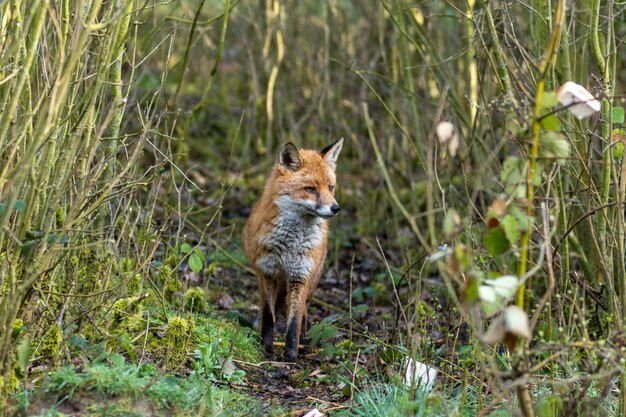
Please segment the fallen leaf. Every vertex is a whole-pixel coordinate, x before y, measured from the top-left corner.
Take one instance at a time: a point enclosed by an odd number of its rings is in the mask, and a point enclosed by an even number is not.
[[[303,415],[302,417],[323,417],[323,414],[316,408]]]
[[[403,379],[406,386],[411,387],[415,386],[427,391],[431,390],[437,378],[437,370],[434,368],[408,357],[406,359],[403,375]]]

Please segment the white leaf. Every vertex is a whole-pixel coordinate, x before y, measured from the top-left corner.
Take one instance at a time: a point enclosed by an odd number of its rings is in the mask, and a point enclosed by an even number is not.
[[[505,332],[527,339],[531,339],[531,336],[528,317],[525,311],[515,305],[509,305],[504,311],[503,315]]]
[[[323,414],[316,408],[315,408],[303,416],[304,417],[323,417]]]
[[[478,291],[479,298],[483,301],[491,303],[495,303],[497,299],[496,293],[495,290],[490,286],[483,285],[479,286]]]
[[[441,145],[447,144],[450,156],[455,157],[458,150],[460,144],[458,136],[456,133],[454,125],[452,123],[445,121],[439,123],[436,127],[436,134]]]
[[[440,143],[444,144],[448,142],[453,137],[455,133],[455,129],[453,124],[446,121],[444,121],[439,123],[436,127],[436,133]]]
[[[416,361],[409,357],[407,357],[406,364],[403,377],[405,385],[409,387],[417,386],[426,391],[430,391],[435,383],[437,375],[437,371],[436,369],[418,361]]]
[[[568,81],[561,86],[557,91],[557,99],[562,106],[567,108],[567,110],[579,119],[582,119],[588,117],[594,113],[600,111],[601,105],[590,92],[580,85],[570,81]]]
[[[481,338],[483,342],[489,345],[494,345],[498,343],[504,343],[509,349],[513,349],[520,338],[529,339],[531,338],[528,316],[524,310],[515,305],[510,305],[505,308],[501,315],[494,319],[491,325]]]
[[[519,284],[517,277],[509,275],[505,275],[491,280],[485,280],[483,284],[491,286],[497,295],[501,297],[507,298],[512,296],[518,288]]]
[[[451,156],[455,157],[457,152],[460,145],[458,135],[453,135],[453,136],[449,142],[448,146],[448,150]]]

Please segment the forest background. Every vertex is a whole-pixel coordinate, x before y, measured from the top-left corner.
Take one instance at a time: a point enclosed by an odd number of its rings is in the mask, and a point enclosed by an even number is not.
[[[328,415],[394,416],[453,415],[527,416],[625,415],[626,288],[624,200],[624,44],[626,4],[617,1],[583,0],[467,1],[349,0],[301,1],[12,0],[0,2],[0,410],[9,415],[301,415],[316,407]],[[283,143],[318,149],[343,136],[345,142],[338,169],[337,196],[343,211],[332,221],[326,271],[311,307],[310,343],[298,365],[275,362],[263,355],[253,323],[258,313],[256,282],[241,252],[240,230]],[[413,377],[415,359],[438,371],[432,390]],[[581,85],[592,95],[567,106],[572,83]]]

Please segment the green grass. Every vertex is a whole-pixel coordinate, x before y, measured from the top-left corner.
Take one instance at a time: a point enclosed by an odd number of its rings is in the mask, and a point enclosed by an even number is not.
[[[126,416],[143,415],[164,416],[171,415],[176,416],[199,415],[215,416],[244,415],[238,413],[252,412],[258,408],[257,401],[234,390],[225,389],[214,386],[212,382],[193,372],[188,376],[180,376],[163,373],[151,364],[138,365],[126,363],[120,356],[111,356],[105,363],[89,364],[79,368],[64,366],[50,373],[45,379],[43,384],[34,396],[41,395],[40,399],[30,402],[38,405],[42,416],[54,415],[61,410],[66,410],[71,407],[78,409],[81,416],[115,415]],[[21,405],[23,411],[30,406],[26,403]]]

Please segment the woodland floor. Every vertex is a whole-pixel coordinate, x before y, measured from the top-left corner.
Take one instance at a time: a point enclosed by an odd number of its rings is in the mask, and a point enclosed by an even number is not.
[[[249,363],[232,359],[237,367],[246,373],[244,383],[215,382],[218,387],[238,394],[255,404],[257,415],[302,415],[314,408],[320,409],[327,415],[349,411],[357,387],[361,380],[366,389],[370,377],[385,379],[395,374],[382,363],[379,354],[371,354],[373,344],[378,346],[397,343],[401,320],[392,286],[386,273],[380,249],[351,231],[350,221],[345,221],[351,214],[348,207],[333,221],[337,224],[331,228],[330,248],[325,271],[314,298],[309,306],[309,326],[328,318],[335,318],[338,331],[334,335],[323,340],[327,346],[337,347],[343,344],[343,349],[329,354],[318,346],[302,346],[297,364],[282,362],[285,328],[284,317],[278,316],[274,357],[267,356],[259,363]],[[185,265],[179,271],[180,278],[192,285],[207,288],[208,301],[214,308],[212,314],[238,320],[242,326],[253,327],[259,313],[257,283],[242,255],[238,236],[250,208],[242,209],[238,198],[223,200],[220,232],[216,234],[222,248],[213,248],[217,267],[211,273],[194,274]],[[51,400],[45,392],[34,393],[27,415],[49,415],[45,411],[53,408],[67,416],[125,415],[130,405],[133,413],[146,416],[167,415],[137,395],[131,397],[91,394]],[[212,206],[216,201],[197,199],[196,207]],[[187,241],[200,241],[200,235],[190,231],[186,236]],[[421,294],[427,302],[436,300],[426,291]],[[242,415],[231,409],[225,415]],[[178,377],[186,377],[183,371]],[[197,222],[204,220],[200,215]]]

